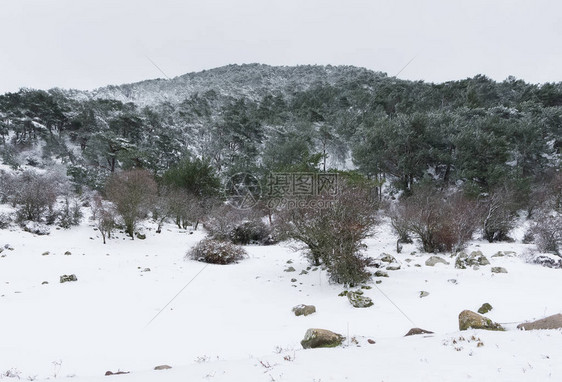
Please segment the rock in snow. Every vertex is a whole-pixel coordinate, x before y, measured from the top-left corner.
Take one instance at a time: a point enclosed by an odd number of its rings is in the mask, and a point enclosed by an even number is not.
[[[502,331],[505,329],[500,325],[487,318],[469,310],[463,310],[459,315],[459,330],[466,330],[470,328],[477,329]]]
[[[341,344],[345,338],[341,335],[325,329],[316,329],[312,328],[307,330],[304,339],[300,342],[304,349],[315,348],[335,347],[341,345]]]
[[[556,314],[536,321],[519,324],[517,327],[518,329],[527,330],[553,329],[557,329],[562,328],[562,314]]]
[[[434,332],[419,328],[411,328],[405,336],[419,335],[422,334],[433,334]]]
[[[352,306],[356,308],[364,308],[369,307],[373,305],[371,298],[362,295],[362,293],[358,293],[361,291],[351,291],[347,293],[347,295],[348,299]]]
[[[70,282],[77,281],[77,278],[75,274],[70,274],[72,275],[64,275],[60,276],[60,283]]]
[[[448,265],[450,263],[441,257],[437,256],[432,256],[426,260],[425,265],[428,266],[434,266],[437,264],[444,264]]]
[[[296,316],[307,316],[316,312],[316,309],[314,305],[309,305],[301,304],[292,308],[292,310]]]

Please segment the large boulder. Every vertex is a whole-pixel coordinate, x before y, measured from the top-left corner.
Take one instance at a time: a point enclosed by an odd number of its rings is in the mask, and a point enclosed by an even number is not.
[[[536,321],[519,324],[517,327],[518,329],[527,330],[553,329],[557,329],[562,328],[562,314],[556,314]]]
[[[371,298],[364,296],[362,291],[358,290],[359,291],[351,291],[347,293],[347,296],[350,303],[356,308],[365,308],[369,307],[373,305]]]
[[[504,329],[500,324],[496,323],[489,319],[479,314],[469,310],[463,310],[459,315],[459,330],[466,330],[470,328],[477,329],[492,330],[499,331],[503,331]]]
[[[455,261],[455,268],[461,269],[465,269],[469,267],[477,266],[490,265],[489,260],[483,255],[481,251],[474,251],[469,255],[463,252],[459,253]]]
[[[425,263],[426,266],[434,266],[437,264],[443,264],[447,265],[450,263],[441,257],[437,256],[432,256],[428,258]]]
[[[301,304],[292,308],[292,310],[296,316],[307,316],[316,312],[316,309],[314,305],[309,305]]]
[[[318,348],[335,347],[341,345],[345,337],[337,333],[324,329],[313,329],[308,329],[303,340],[300,342],[304,349],[314,348]]]

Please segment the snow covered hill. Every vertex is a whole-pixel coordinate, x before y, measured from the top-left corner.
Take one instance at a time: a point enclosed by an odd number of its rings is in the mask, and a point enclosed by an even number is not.
[[[205,236],[200,230],[192,234],[168,224],[160,235],[150,223],[145,224],[146,240],[131,240],[121,233],[104,246],[98,233],[86,223],[69,230],[53,230],[49,236],[34,236],[19,229],[0,230],[0,245],[9,244],[0,254],[0,380],[40,380],[105,381],[109,378],[126,381],[408,381],[558,381],[562,379],[562,331],[520,331],[515,328],[518,323],[562,312],[558,291],[561,271],[525,263],[523,256],[534,246],[515,243],[490,244],[476,240],[466,251],[480,250],[492,263],[477,270],[454,268],[454,259],[445,257],[449,265],[425,266],[429,254],[418,253],[414,245],[406,246],[400,255],[395,252],[395,239],[386,225],[380,227],[377,234],[368,241],[368,256],[377,257],[383,252],[395,255],[402,269],[388,272],[390,277],[373,278],[383,283],[370,283],[363,293],[373,299],[373,307],[360,309],[352,307],[347,298],[338,296],[344,287],[330,284],[324,271],[308,267],[306,260],[286,243],[268,247],[248,246],[249,258],[235,265],[211,265],[183,259],[187,250]],[[506,327],[505,333],[478,330],[458,331],[458,314],[465,309],[475,310],[487,301],[494,307],[486,316]],[[302,349],[300,342],[308,328],[325,328],[346,336],[342,347],[326,349]],[[316,314],[297,318],[290,309],[301,303],[316,305]],[[436,334],[403,337],[414,326],[430,330]],[[59,283],[60,275],[76,274],[76,282]],[[499,251],[514,251],[516,256],[491,257]],[[507,268],[508,274],[490,272],[495,265]],[[157,365],[171,365],[169,370],[153,370]],[[106,371],[131,373],[106,377]],[[420,291],[430,292],[420,299]],[[291,265],[296,272],[284,271]]]

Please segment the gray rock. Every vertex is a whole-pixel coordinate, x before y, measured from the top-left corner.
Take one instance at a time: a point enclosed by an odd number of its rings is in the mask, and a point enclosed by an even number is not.
[[[463,310],[459,315],[459,327],[460,331],[470,329],[468,328],[499,331],[503,331],[504,329],[500,324],[496,323],[489,319],[479,314],[469,310]]]
[[[50,252],[48,251],[46,251],[42,253],[42,256],[46,256],[50,255]]]
[[[386,268],[386,270],[393,271],[399,270],[401,268],[400,264],[396,263],[393,263],[389,265]]]
[[[459,253],[455,261],[455,268],[462,269],[466,269],[467,267],[482,266],[490,264],[487,258],[483,255],[481,251],[475,251],[468,255],[463,252]]]
[[[73,254],[69,251],[67,251],[63,254],[67,256],[69,256]]]
[[[505,268],[501,267],[492,267],[491,270],[492,273],[508,273],[508,272]]]
[[[434,332],[426,330],[419,328],[411,328],[405,336],[419,335],[422,334],[433,334]]]
[[[373,305],[371,298],[362,295],[362,291],[351,291],[347,293],[347,297],[352,306],[356,308],[365,308],[369,307]]]
[[[154,367],[154,370],[167,370],[172,368],[171,366],[167,365],[159,365]]]
[[[138,232],[136,232],[135,235],[139,240],[143,240],[146,239],[146,235]]]
[[[384,271],[380,270],[376,270],[378,271],[375,271],[374,276],[379,277],[389,277],[388,273]]]
[[[531,330],[554,329],[558,329],[562,328],[562,314],[556,314],[536,321],[519,324],[517,327],[518,329],[527,330]]]
[[[380,255],[378,259],[383,262],[389,263],[393,263],[397,261],[396,260],[395,257],[389,254],[384,253]]]
[[[299,275],[304,275],[308,274],[308,271],[304,270],[302,270]]]
[[[447,281],[450,283],[455,284],[455,285],[459,283],[458,282],[456,279],[448,279]]]
[[[71,282],[77,281],[77,278],[75,274],[70,274],[72,275],[64,275],[60,276],[60,283]]]
[[[345,337],[337,333],[324,329],[308,329],[303,340],[300,342],[304,349],[314,348],[318,348],[335,347],[341,345]]]
[[[447,265],[450,263],[446,261],[446,260],[438,256],[432,256],[426,260],[425,265],[428,266],[434,266],[439,263]]]
[[[294,311],[295,316],[307,316],[316,312],[316,309],[314,305],[309,305],[301,304],[292,308],[293,313]]]
[[[291,266],[287,268],[283,271],[286,272],[294,272],[297,270],[293,267]]]
[[[428,296],[430,293],[426,291],[420,291],[420,296],[418,297],[422,298]]]
[[[490,303],[485,303],[478,309],[478,313],[483,314],[485,314],[492,310],[493,308]]]

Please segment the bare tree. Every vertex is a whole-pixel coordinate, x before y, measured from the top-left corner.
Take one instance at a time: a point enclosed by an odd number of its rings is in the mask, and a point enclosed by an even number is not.
[[[342,180],[338,186],[338,193],[334,196],[319,195],[303,200],[293,208],[280,209],[275,222],[279,231],[285,237],[294,239],[304,243],[308,250],[311,263],[317,265],[323,263],[327,266],[332,281],[345,284],[355,284],[366,280],[369,276],[365,270],[366,262],[360,253],[364,247],[363,240],[372,233],[372,229],[377,222],[376,217],[377,205],[371,200],[369,191],[365,188],[351,185]]]
[[[116,220],[117,214],[113,205],[109,202],[104,200],[100,195],[95,195],[91,206],[92,212],[92,219],[94,220],[95,224],[102,236],[103,242],[106,245],[106,236],[109,240],[116,224]]]
[[[106,192],[107,196],[115,205],[118,213],[121,217],[125,225],[125,232],[134,240],[134,232],[139,219],[146,215],[157,194],[157,185],[152,176],[148,171],[140,169],[134,169],[127,171],[113,174],[110,178],[106,186]]]
[[[477,202],[467,199],[459,193],[447,194],[430,186],[424,186],[413,190],[413,195],[400,202],[393,210],[390,216],[393,226],[399,235],[411,234],[421,242],[422,249],[426,252],[459,251],[472,237],[479,225],[481,213]]]

